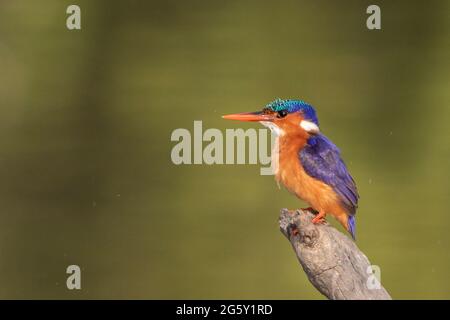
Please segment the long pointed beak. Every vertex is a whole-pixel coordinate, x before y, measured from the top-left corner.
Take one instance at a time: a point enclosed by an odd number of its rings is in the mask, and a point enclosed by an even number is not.
[[[248,112],[244,113],[240,113],[225,115],[221,117],[228,120],[249,121],[257,122],[262,121],[273,121],[275,118],[275,116],[271,114],[265,114],[262,112]]]

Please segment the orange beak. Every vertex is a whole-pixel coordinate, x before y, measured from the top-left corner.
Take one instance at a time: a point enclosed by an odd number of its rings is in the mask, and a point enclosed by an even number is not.
[[[262,112],[248,112],[244,113],[240,113],[225,115],[221,117],[228,120],[248,121],[252,122],[267,121],[272,121],[275,119],[275,115],[271,114],[266,114]]]

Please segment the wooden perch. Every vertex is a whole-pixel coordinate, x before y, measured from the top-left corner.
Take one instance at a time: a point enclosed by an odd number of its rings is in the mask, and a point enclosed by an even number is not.
[[[371,272],[371,264],[365,255],[359,250],[354,241],[327,223],[318,225],[310,222],[314,216],[311,212],[299,210],[293,211],[282,209],[279,221],[281,231],[291,243],[299,261],[308,278],[315,288],[328,298],[334,300],[391,300],[390,296]]]

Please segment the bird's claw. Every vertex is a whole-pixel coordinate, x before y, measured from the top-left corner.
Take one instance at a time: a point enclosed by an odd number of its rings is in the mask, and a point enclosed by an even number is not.
[[[327,222],[325,218],[321,217],[316,217],[312,219],[312,223],[315,224],[325,224]]]

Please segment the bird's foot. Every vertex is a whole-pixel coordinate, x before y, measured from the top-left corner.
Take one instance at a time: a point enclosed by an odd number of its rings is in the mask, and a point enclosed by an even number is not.
[[[317,224],[322,224],[326,223],[325,216],[326,216],[325,212],[321,211],[312,219],[312,223]]]
[[[325,224],[327,222],[325,218],[323,217],[318,217],[318,216],[312,219],[312,221],[313,224]]]

